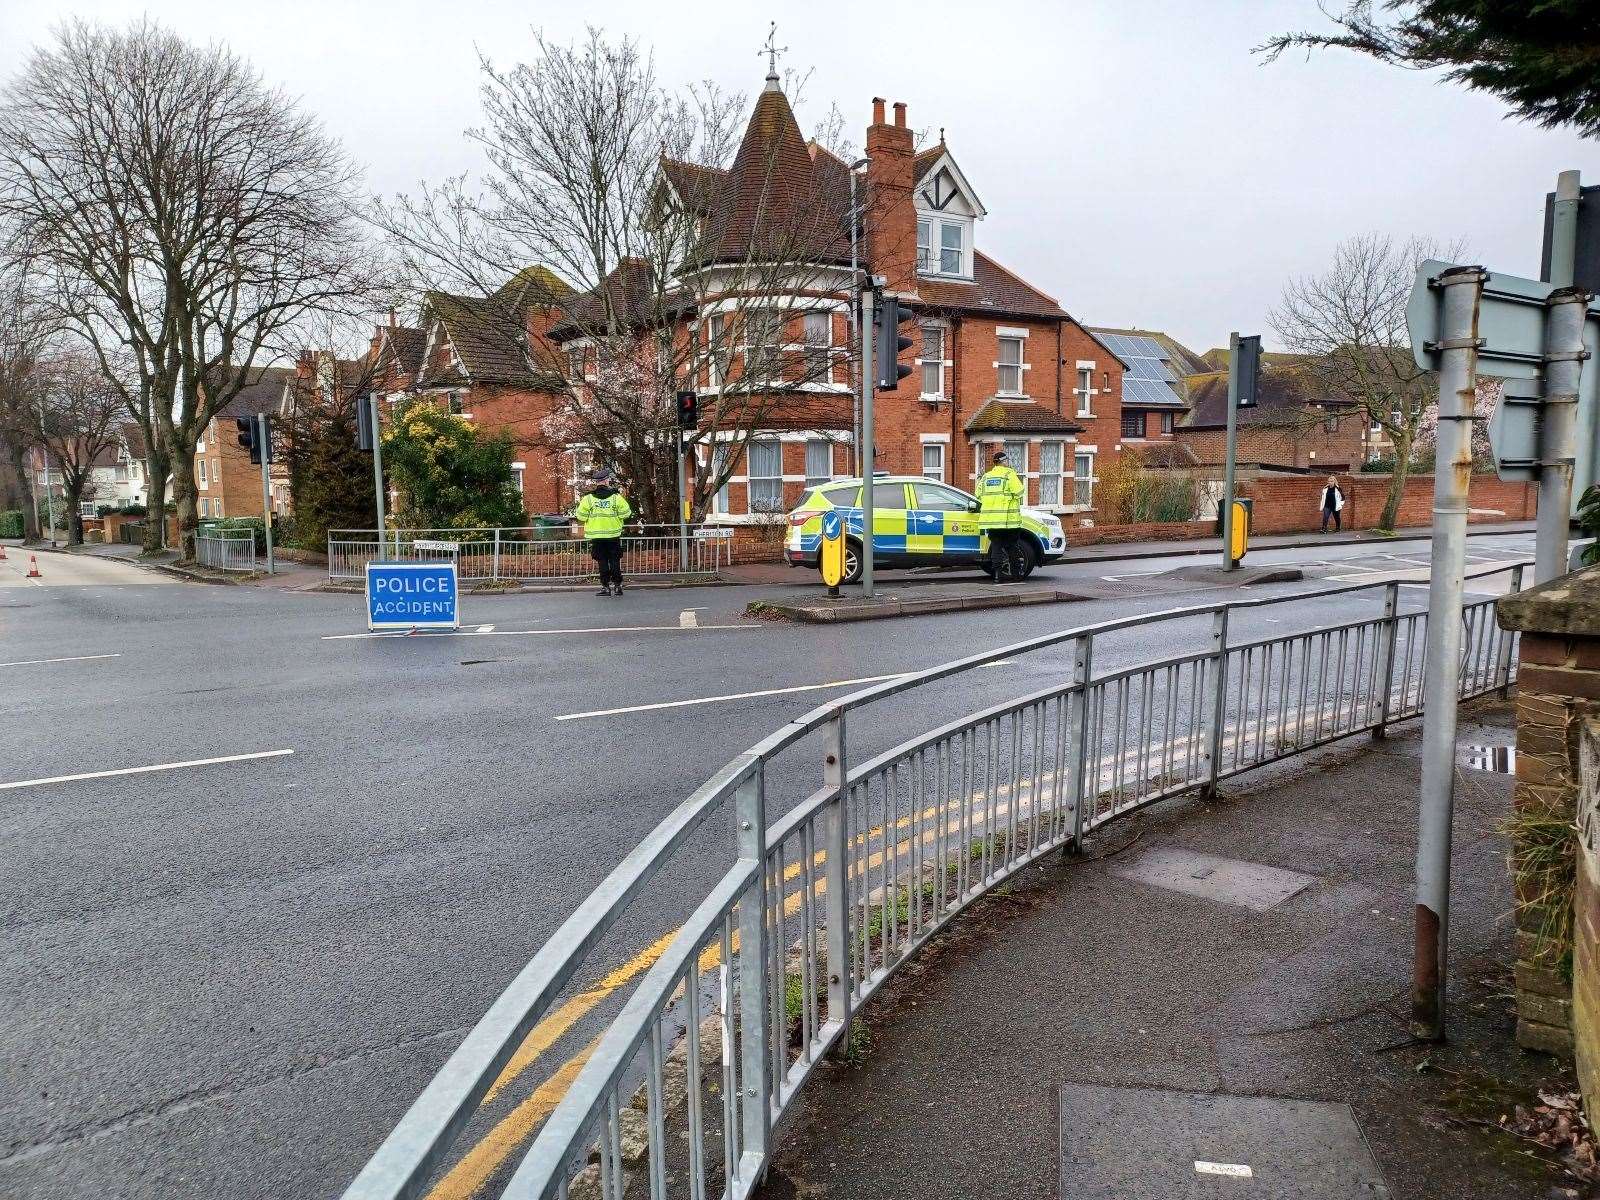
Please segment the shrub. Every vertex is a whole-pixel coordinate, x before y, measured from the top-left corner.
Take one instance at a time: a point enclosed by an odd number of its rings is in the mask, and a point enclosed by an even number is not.
[[[1200,489],[1196,480],[1189,475],[1169,470],[1143,468],[1132,455],[1123,454],[1101,469],[1095,488],[1095,505],[1104,524],[1129,524],[1155,522],[1180,522],[1196,519],[1200,506]]]
[[[25,527],[24,514],[21,509],[0,511],[0,537],[13,538],[21,538],[24,534]]]

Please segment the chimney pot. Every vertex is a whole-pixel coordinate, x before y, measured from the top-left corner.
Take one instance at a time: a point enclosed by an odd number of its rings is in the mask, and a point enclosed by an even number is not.
[[[896,102],[893,106],[895,119],[894,122],[895,126],[902,128],[906,127],[906,111],[907,105],[903,102]]]
[[[885,99],[881,97],[874,97],[872,102],[873,104],[873,123],[879,125],[886,124],[885,107]]]

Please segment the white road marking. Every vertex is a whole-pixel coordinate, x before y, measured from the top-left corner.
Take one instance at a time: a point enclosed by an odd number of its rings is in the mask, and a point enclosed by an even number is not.
[[[492,624],[484,624],[477,627],[475,631],[478,633],[489,633],[495,630],[496,626]]]
[[[683,625],[666,626],[633,626],[566,628],[527,630],[493,630],[486,632],[474,630],[448,631],[421,630],[398,632],[374,632],[337,635],[322,635],[321,640],[352,640],[375,639],[413,636],[426,637],[525,636],[550,636],[575,634],[657,632],[684,632]],[[718,625],[696,626],[693,631],[714,630],[755,630],[763,627],[755,624],[726,624]]]
[[[693,609],[681,611],[679,615],[679,625],[683,628],[694,628],[698,627],[698,618],[696,613]]]
[[[120,652],[94,655],[52,658],[40,660],[26,660],[0,663],[0,667],[12,667],[58,663],[100,660],[121,657]]]
[[[293,749],[282,749],[270,751],[249,753],[136,767],[39,778],[28,780],[0,783],[0,790],[7,790],[58,783],[133,775],[226,763],[248,761],[292,755]]]
[[[564,721],[668,709],[837,688],[881,682],[902,678],[915,672],[901,672],[890,674],[787,687],[664,702],[660,702],[558,715],[554,719]],[[998,660],[983,666],[996,667],[1012,664],[1016,660]]]
[[[1251,1167],[1245,1164],[1215,1163],[1196,1159],[1194,1166],[1195,1173],[1238,1178],[1253,1178],[1253,1172]]]

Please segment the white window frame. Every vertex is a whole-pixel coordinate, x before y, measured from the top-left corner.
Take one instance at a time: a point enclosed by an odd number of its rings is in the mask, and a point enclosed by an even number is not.
[[[209,506],[209,498],[201,497],[198,503],[200,517],[210,517]]]
[[[946,400],[945,381],[945,369],[953,364],[948,357],[948,330],[944,325],[937,323],[925,323],[921,327],[923,357],[916,359],[921,371],[920,385],[922,400]],[[926,357],[930,335],[939,337],[938,357]],[[929,367],[936,367],[938,372],[938,388],[932,391],[927,388]]]
[[[833,310],[807,311],[802,314],[802,337],[805,348],[806,369],[804,382],[811,384],[825,383],[830,385],[834,383],[833,324]],[[822,341],[813,341],[813,322],[821,322]],[[817,356],[819,351],[823,366],[822,370],[818,370]]]
[[[1007,456],[1007,465],[1020,476],[1026,479],[1028,475],[1028,455],[1029,441],[1025,438],[1017,440],[1006,440],[999,443]]]
[[[764,385],[781,385],[785,326],[787,322],[787,315],[775,305],[749,306],[744,312],[742,347],[744,362],[744,381],[747,386]],[[754,332],[765,332],[766,340],[752,342],[751,338]]]
[[[714,313],[707,318],[708,385],[712,388],[720,388],[725,380],[728,361],[728,348],[726,344],[726,315],[721,313]]]
[[[514,462],[511,467],[512,472],[514,476],[514,482],[519,500],[523,497],[524,493],[525,473],[525,464],[520,462]]]
[[[1076,449],[1073,458],[1073,494],[1072,507],[1089,508],[1093,506],[1093,493],[1097,478],[1095,471],[1095,460],[1097,456],[1091,452],[1085,452],[1081,447]],[[1080,470],[1087,461],[1087,474]]]
[[[204,489],[209,486],[208,469],[208,461],[205,457],[198,458],[198,470],[197,481],[199,488]]]
[[[996,371],[996,392],[997,396],[1026,397],[1025,383],[1028,367],[1026,360],[1026,337],[1010,331],[1001,331],[997,337],[997,359],[994,364]],[[1017,352],[1017,363],[1005,363],[1005,348],[1008,343],[1016,344]],[[1005,382],[1009,371],[1015,371],[1015,388],[1008,388]]]
[[[917,270],[920,275],[947,278],[972,278],[973,222],[969,219],[956,219],[920,212],[917,221]],[[949,249],[946,244],[946,234],[953,230],[959,239],[954,270],[946,267],[945,256]]]
[[[1044,439],[1039,444],[1038,486],[1038,504],[1047,507],[1064,507],[1064,467],[1066,460],[1066,443],[1057,439]],[[1055,471],[1046,470],[1047,454],[1052,449],[1056,453]],[[1053,480],[1054,499],[1047,492]]]
[[[803,444],[803,467],[805,474],[804,483],[807,488],[821,486],[837,477],[834,472],[834,448],[831,440],[824,438],[808,438]],[[828,469],[826,473],[813,475],[811,469],[811,460],[813,447],[822,446],[826,452]]]
[[[748,440],[745,451],[746,467],[747,508],[750,514],[783,512],[783,485],[784,481],[782,456],[783,444],[780,439],[756,437]],[[770,451],[776,454],[776,473],[758,475],[753,471],[756,464],[755,452],[759,448],[764,452]],[[776,494],[768,503],[758,507],[757,500],[757,484],[775,485]]]
[[[925,441],[921,445],[922,463],[920,476],[934,482],[945,483],[947,471],[947,448],[944,442]],[[936,466],[931,468],[929,463],[930,451],[934,451],[937,461]]]
[[[1097,392],[1093,385],[1095,365],[1093,361],[1079,360],[1076,365],[1078,376],[1078,386],[1075,390],[1078,400],[1076,415],[1080,417],[1093,417],[1092,398]]]

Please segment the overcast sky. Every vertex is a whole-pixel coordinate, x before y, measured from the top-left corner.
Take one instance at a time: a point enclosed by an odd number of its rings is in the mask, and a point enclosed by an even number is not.
[[[1083,323],[1165,329],[1198,352],[1225,342],[1230,330],[1261,333],[1286,276],[1317,271],[1339,239],[1367,231],[1465,238],[1475,261],[1515,274],[1537,275],[1543,196],[1564,167],[1600,184],[1600,143],[1505,120],[1498,101],[1338,51],[1262,65],[1249,51],[1272,33],[1320,24],[1314,0],[1075,0],[1041,3],[924,1],[916,6],[811,0],[801,5],[568,0],[556,5],[490,0],[279,0],[275,3],[8,0],[0,5],[0,78],[10,78],[33,45],[67,14],[120,23],[146,11],[195,41],[224,40],[317,113],[367,168],[370,191],[391,193],[474,165],[461,130],[478,120],[478,50],[504,65],[529,56],[531,24],[563,41],[580,35],[586,22],[638,37],[654,49],[662,81],[673,86],[707,78],[754,96],[766,71],[757,51],[775,17],[787,67],[813,70],[801,124],[837,103],[862,141],[874,94],[906,102],[914,128],[947,127],[949,145],[988,209],[977,246],[1056,298]]]

